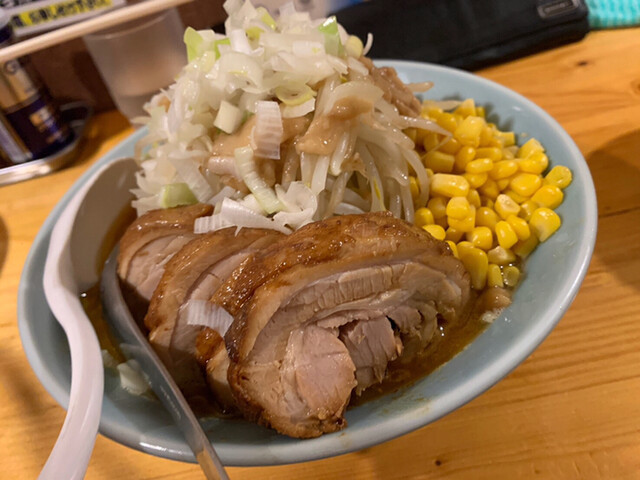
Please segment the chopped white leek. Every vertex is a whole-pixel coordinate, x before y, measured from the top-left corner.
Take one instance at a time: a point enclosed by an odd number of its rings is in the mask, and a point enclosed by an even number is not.
[[[348,55],[354,58],[360,58],[363,52],[364,48],[362,41],[356,36],[350,35],[345,46]]]
[[[197,199],[186,183],[171,183],[163,186],[160,195],[161,208],[170,208],[185,205],[191,205],[196,203]]]
[[[294,118],[301,117],[315,110],[315,98],[311,98],[303,103],[299,105],[293,106],[285,106],[282,111],[282,117],[287,118]]]
[[[134,360],[128,360],[128,361],[117,365],[117,369],[120,377],[120,383],[123,389],[134,395],[141,395],[147,392],[150,388],[148,381],[146,380],[138,363]]]
[[[200,52],[200,48],[203,42],[203,38],[194,28],[188,27],[185,31],[183,39],[185,44],[187,48],[187,53],[188,61],[190,62],[197,58]]]
[[[270,214],[280,210],[282,206],[276,196],[274,191],[269,187],[264,179],[260,176],[254,156],[253,151],[249,146],[234,149],[234,154],[238,170],[244,182],[262,206],[265,211]]]
[[[190,299],[183,307],[188,325],[207,327],[217,332],[220,336],[224,336],[226,332],[233,322],[233,316],[226,311],[223,307],[206,300],[200,300]]]
[[[230,42],[231,48],[235,51],[246,54],[251,54],[252,50],[250,45],[245,31],[240,29],[236,29],[228,33],[229,38]]]
[[[327,53],[334,56],[340,56],[344,53],[344,48],[341,41],[338,29],[337,17],[333,16],[324,20],[324,21],[318,28],[319,31],[325,35],[325,48]]]
[[[289,84],[280,86],[275,88],[275,94],[281,102],[287,106],[295,106],[300,105],[316,96],[316,92],[304,83],[295,84],[291,83]]]
[[[256,107],[256,123],[253,132],[254,153],[260,157],[272,159],[280,159],[280,145],[282,141],[283,131],[283,126],[281,113],[277,102],[273,101],[259,101]]]
[[[223,100],[220,105],[214,124],[218,128],[228,134],[235,132],[242,120],[242,113],[240,109],[228,102]]]
[[[286,234],[291,233],[291,230],[282,224],[260,214],[235,200],[224,198],[220,204],[219,211],[213,215],[208,217],[201,217],[197,219],[194,224],[194,233],[205,233],[233,226],[240,228],[260,228],[276,230]]]
[[[102,349],[101,352],[104,366],[110,368],[116,368],[118,364],[117,360],[115,359],[107,349]]]
[[[190,162],[184,162],[176,155],[168,157],[169,159],[182,179],[187,185],[198,201],[205,203],[214,195],[213,190],[201,173],[198,164]]]

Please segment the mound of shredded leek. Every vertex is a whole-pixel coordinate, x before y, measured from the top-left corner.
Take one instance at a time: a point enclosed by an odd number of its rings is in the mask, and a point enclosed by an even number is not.
[[[276,20],[263,7],[255,8],[249,1],[227,0],[224,5],[228,17],[225,23],[226,34],[187,29],[185,36],[189,62],[171,86],[154,97],[144,107],[149,116],[137,119],[148,126],[148,134],[136,145],[136,158],[140,165],[133,204],[139,215],[149,210],[200,202],[214,204],[214,215],[197,220],[195,231],[201,233],[231,226],[275,229],[287,233],[304,225],[333,215],[387,210],[413,223],[414,203],[410,188],[409,173],[416,176],[420,192],[415,204],[425,205],[429,192],[429,179],[411,140],[402,130],[416,126],[442,133],[439,127],[424,119],[401,115],[396,107],[384,99],[382,90],[373,83],[368,69],[361,60],[372,44],[370,35],[365,46],[358,38],[348,35],[335,18],[311,19],[307,13],[297,12],[292,3],[282,7]],[[374,107],[369,112],[341,125],[333,142],[324,142],[325,151],[313,153],[286,139],[286,131],[296,125],[311,125],[344,99],[368,102]]]

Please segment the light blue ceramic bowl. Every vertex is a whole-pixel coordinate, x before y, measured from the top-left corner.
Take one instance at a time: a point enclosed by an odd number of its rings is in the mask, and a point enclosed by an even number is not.
[[[587,165],[577,147],[556,121],[534,104],[504,87],[470,74],[447,68],[419,63],[387,61],[378,63],[395,67],[406,82],[434,81],[435,86],[427,95],[433,99],[473,97],[477,103],[486,107],[490,119],[503,128],[538,138],[545,146],[552,164],[564,164],[573,171],[574,181],[566,190],[564,203],[557,209],[563,220],[562,228],[534,252],[527,264],[526,274],[515,294],[513,304],[483,333],[460,354],[429,376],[407,388],[348,411],[346,416],[349,425],[344,431],[309,440],[297,440],[281,436],[265,428],[242,421],[211,420],[205,426],[223,462],[227,465],[269,465],[306,461],[345,453],[383,442],[421,427],[458,408],[496,383],[531,354],[558,322],[573,300],[586,273],[594,246],[597,226],[597,209],[593,183]],[[68,405],[70,385],[70,358],[64,334],[48,308],[43,291],[43,269],[51,230],[64,206],[86,180],[102,165],[120,156],[131,156],[136,141],[144,132],[137,132],[103,158],[78,180],[53,211],[35,240],[25,266],[19,290],[18,307],[19,328],[25,352],[36,374],[49,393],[64,407]],[[104,402],[100,427],[102,434],[128,446],[163,457],[194,462],[193,455],[159,402],[142,397],[132,396],[121,389],[117,378],[111,370],[106,370]]]

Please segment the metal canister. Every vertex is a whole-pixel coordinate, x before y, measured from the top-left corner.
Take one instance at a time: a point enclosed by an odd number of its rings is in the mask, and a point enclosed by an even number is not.
[[[71,141],[72,133],[68,126],[63,122],[57,109],[44,85],[26,57],[22,57],[0,65],[0,109],[4,118],[0,118],[0,145],[6,156],[15,164],[52,155],[61,149]],[[0,9],[0,48],[13,42],[13,34],[9,15]],[[8,142],[8,138],[12,139],[14,143]]]

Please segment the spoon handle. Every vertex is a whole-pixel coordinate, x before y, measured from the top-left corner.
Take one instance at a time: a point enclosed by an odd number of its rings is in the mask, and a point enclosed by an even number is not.
[[[122,341],[120,347],[124,355],[137,361],[151,387],[170,414],[183,434],[187,443],[191,448],[207,479],[212,480],[230,480],[224,468],[198,420],[175,382],[136,324],[122,296],[116,270],[117,246],[105,264],[101,279],[101,292],[102,302],[111,325]]]

